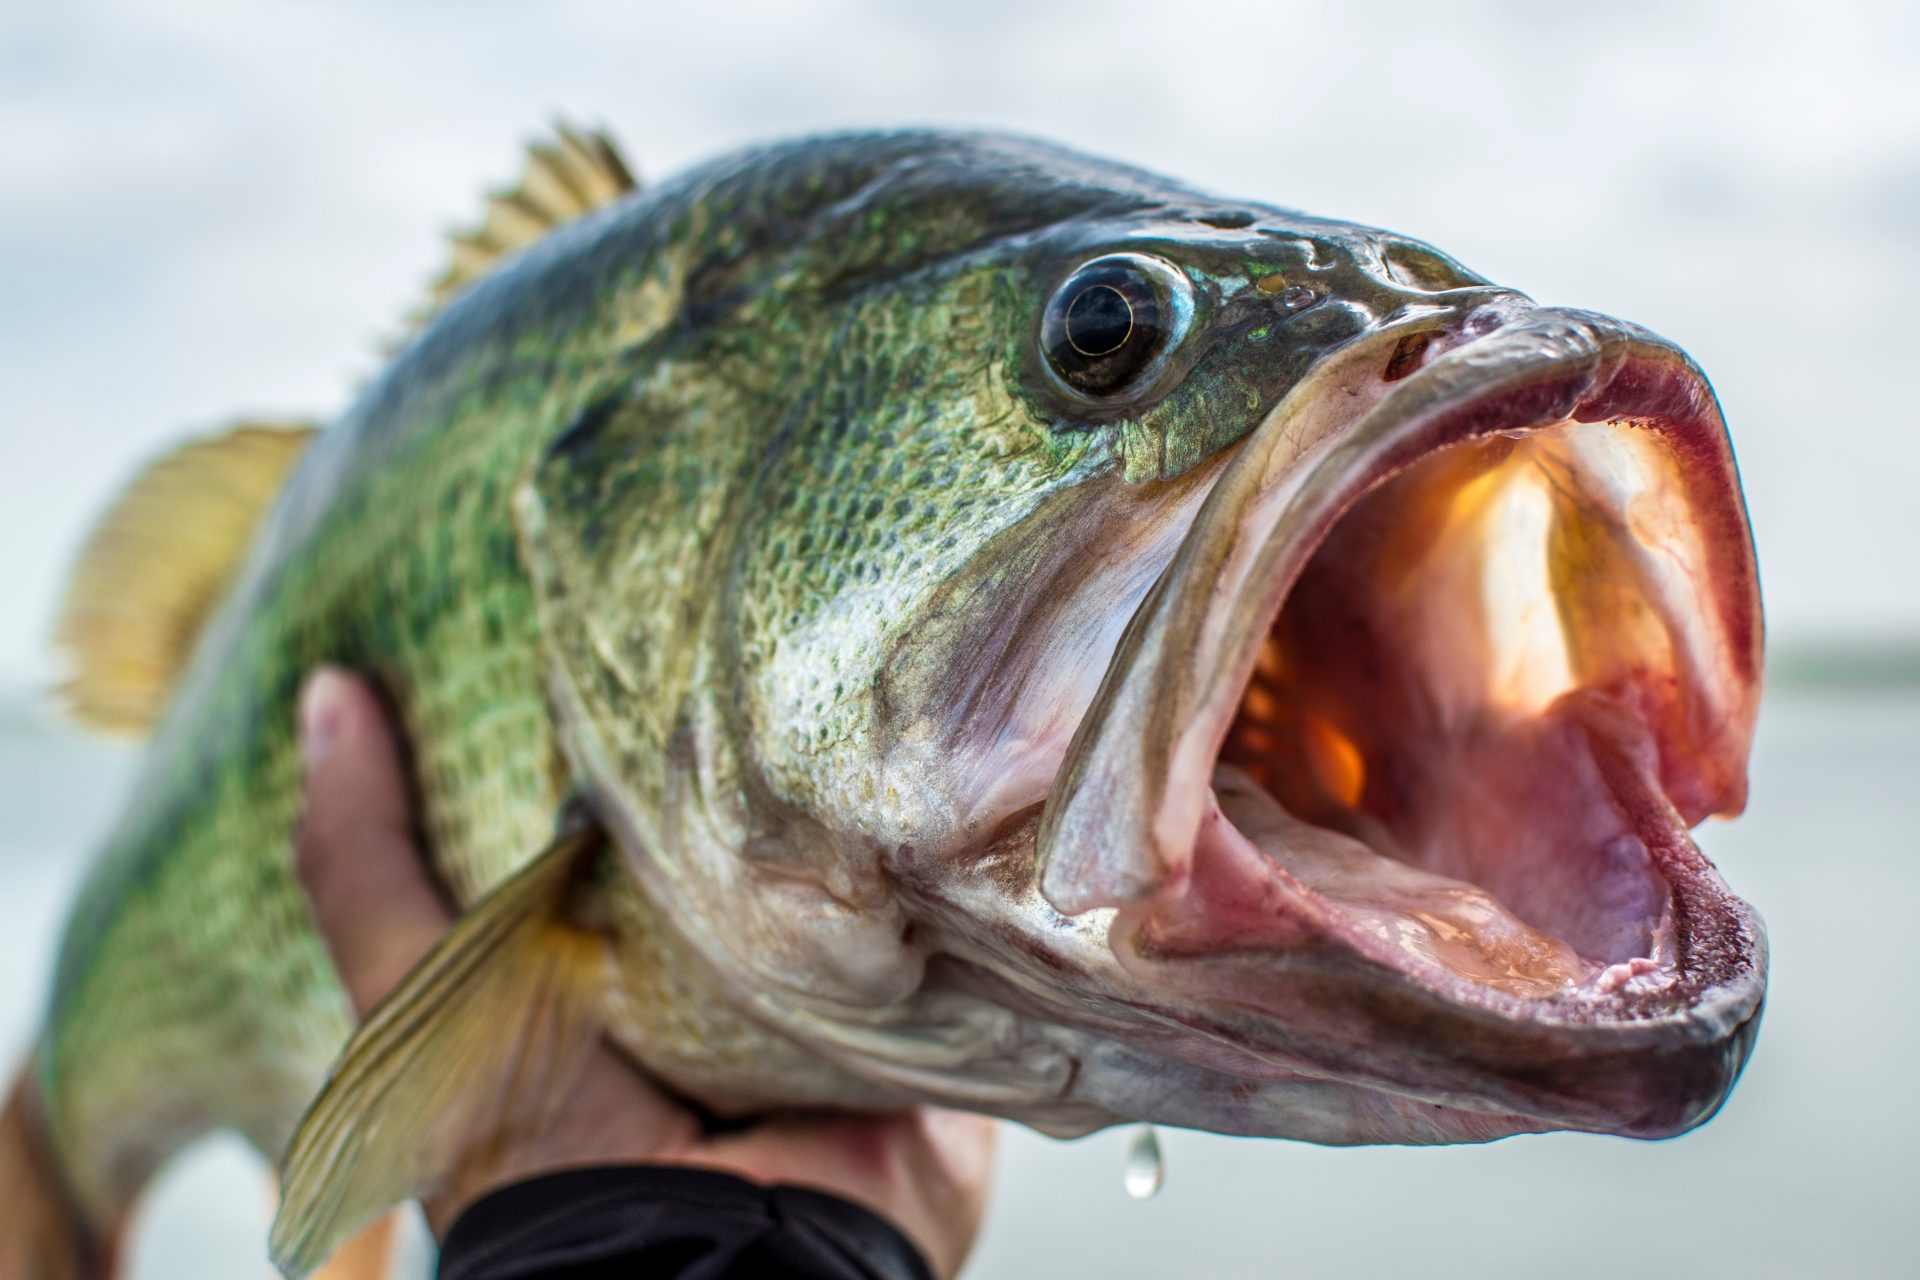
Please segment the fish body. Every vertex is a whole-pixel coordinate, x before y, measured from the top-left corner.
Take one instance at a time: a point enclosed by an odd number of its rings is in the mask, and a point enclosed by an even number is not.
[[[1738,481],[1711,391],[1678,350],[1629,324],[1535,305],[1409,238],[1214,196],[1043,144],[991,135],[904,133],[811,139],[730,156],[572,220],[462,292],[304,453],[202,636],[69,922],[38,1056],[38,1106],[64,1179],[92,1217],[118,1215],[166,1154],[204,1130],[233,1127],[269,1156],[283,1153],[354,1028],[291,869],[299,786],[292,708],[303,675],[326,662],[370,673],[406,731],[432,866],[456,902],[476,905],[531,866],[565,814],[585,812],[609,843],[589,876],[613,964],[595,1022],[646,1071],[718,1113],[931,1101],[990,1111],[1064,1134],[1135,1119],[1329,1142],[1477,1140],[1550,1127],[1666,1135],[1717,1108],[1750,1048],[1764,982],[1764,935],[1685,837],[1692,821],[1739,807],[1758,683],[1759,603]]]

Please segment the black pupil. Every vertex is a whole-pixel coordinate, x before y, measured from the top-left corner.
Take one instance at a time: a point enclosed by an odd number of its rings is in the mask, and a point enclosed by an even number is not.
[[[1175,281],[1173,270],[1135,261],[1128,255],[1114,255],[1087,263],[1058,287],[1047,302],[1041,318],[1040,347],[1053,372],[1074,391],[1101,398],[1125,395],[1130,387],[1138,389],[1143,374],[1152,369],[1168,338],[1162,316],[1162,299],[1155,286],[1156,275]]]
[[[1065,319],[1066,336],[1075,350],[1085,357],[1100,357],[1119,350],[1131,335],[1134,325],[1132,307],[1117,289],[1107,285],[1095,285],[1081,291],[1068,309]]]

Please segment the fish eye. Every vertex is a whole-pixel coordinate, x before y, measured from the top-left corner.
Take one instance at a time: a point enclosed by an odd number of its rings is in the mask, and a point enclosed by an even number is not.
[[[1183,273],[1165,260],[1138,254],[1114,254],[1081,265],[1056,291],[1048,304],[1042,323],[1042,347],[1052,368],[1066,384],[1085,395],[1105,398],[1118,396],[1146,385],[1184,329],[1192,311],[1191,287]]]

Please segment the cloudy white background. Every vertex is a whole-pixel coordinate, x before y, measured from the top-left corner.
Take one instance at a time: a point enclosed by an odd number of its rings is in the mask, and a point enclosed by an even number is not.
[[[0,601],[0,676],[40,676],[48,615],[68,558],[91,516],[139,461],[178,436],[250,411],[328,416],[343,405],[442,258],[442,231],[473,216],[482,188],[517,174],[519,142],[556,115],[606,124],[643,173],[662,174],[730,146],[809,130],[922,123],[1005,127],[1059,139],[1216,188],[1413,233],[1539,299],[1612,311],[1668,334],[1699,358],[1722,394],[1747,478],[1775,636],[1789,642],[1856,632],[1920,637],[1920,445],[1914,291],[1920,283],[1920,5],[1891,3],[1237,3],[1180,4],[922,3],[704,4],[169,0],[65,0],[0,5]]]
[[[728,147],[809,130],[916,123],[1003,127],[1063,140],[1221,190],[1411,232],[1539,299],[1620,313],[1677,339],[1716,380],[1746,474],[1775,641],[1788,648],[1859,639],[1920,644],[1920,425],[1912,406],[1920,365],[1920,5],[1889,3],[1115,3],[494,3],[477,0],[11,0],[0,22],[0,686],[36,688],[51,674],[43,644],[65,565],[93,514],[138,463],[176,438],[246,413],[326,417],[344,405],[441,261],[443,232],[473,218],[482,190],[516,175],[520,142],[556,116],[607,125],[641,173],[659,175]],[[980,1274],[1207,1275],[1453,1273],[1664,1274],[1865,1274],[1901,1255],[1895,1207],[1914,1199],[1908,1156],[1920,1126],[1896,1065],[1920,1052],[1893,969],[1861,954],[1915,894],[1910,787],[1920,706],[1910,697],[1867,710],[1775,704],[1750,815],[1711,847],[1735,854],[1734,880],[1766,908],[1780,943],[1771,1026],[1733,1108],[1701,1134],[1664,1147],[1543,1138],[1472,1152],[1336,1153],[1177,1135],[1168,1195],[1139,1211],[1118,1199],[1118,1149],[1016,1138]],[[17,984],[35,981],[66,879],[49,848],[98,825],[125,767],[1,732],[0,816],[9,820],[0,896],[7,1053],[32,1020]],[[261,1205],[230,1155],[166,1191],[142,1274],[235,1275]]]

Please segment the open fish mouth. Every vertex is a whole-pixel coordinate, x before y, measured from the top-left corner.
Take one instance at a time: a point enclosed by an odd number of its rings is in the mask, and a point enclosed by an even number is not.
[[[1750,536],[1726,429],[1706,380],[1679,350],[1639,328],[1586,312],[1511,308],[1489,318],[1409,319],[1325,362],[1240,446],[1123,640],[1044,809],[1037,840],[1041,893],[1063,914],[1108,913],[1107,944],[1159,1011],[1203,1035],[1163,1051],[1233,1075],[1363,1085],[1420,1105],[1369,1109],[1344,1135],[1352,1141],[1414,1140],[1560,1127],[1665,1137],[1704,1121],[1726,1096],[1751,1046],[1765,987],[1765,933],[1688,835],[1705,816],[1739,811],[1759,684],[1761,623]]]

